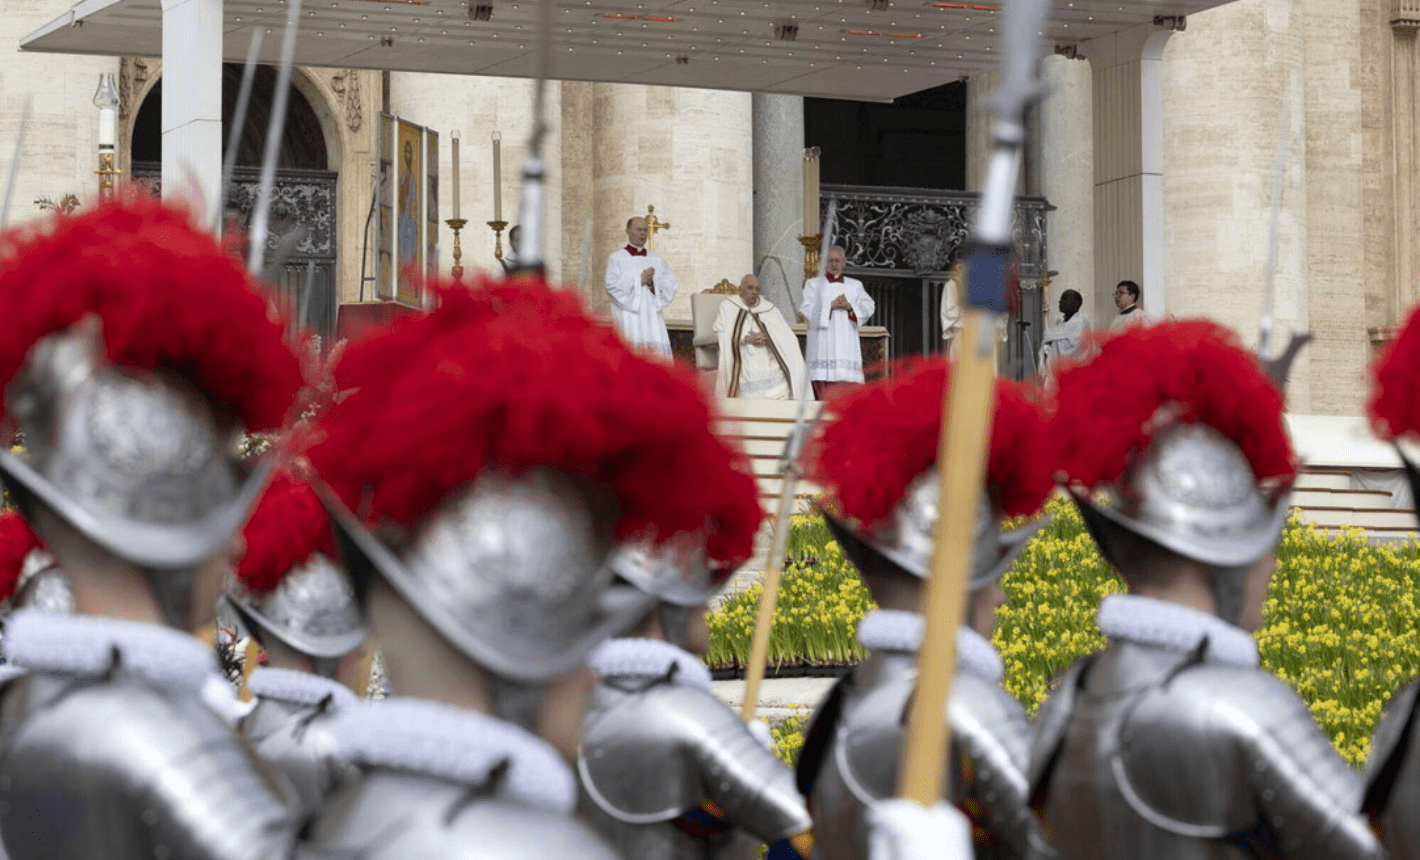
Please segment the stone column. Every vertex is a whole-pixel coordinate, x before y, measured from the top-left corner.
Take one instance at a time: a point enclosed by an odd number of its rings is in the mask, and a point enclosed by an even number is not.
[[[754,263],[764,297],[779,307],[791,323],[799,303],[803,281],[803,248],[797,238],[817,232],[818,226],[804,224],[802,205],[804,126],[803,97],[754,93],[752,97],[753,154]]]
[[[1311,225],[1336,231],[1338,241],[1360,247],[1360,227],[1345,226],[1353,214],[1344,207],[1327,212],[1309,205],[1314,190],[1328,197],[1348,184],[1360,193],[1359,173],[1312,185],[1308,151],[1313,132],[1333,125],[1334,141],[1316,140],[1328,159],[1349,160],[1348,150],[1359,154],[1358,120],[1343,101],[1309,95],[1304,69],[1313,62],[1308,47],[1310,25],[1301,0],[1243,0],[1188,17],[1187,29],[1173,37],[1165,54],[1163,90],[1167,128],[1166,246],[1168,250],[1168,312],[1182,316],[1206,316],[1232,327],[1248,344],[1256,344],[1272,233],[1274,191],[1280,174],[1281,190],[1276,216],[1272,350],[1284,344],[1290,332],[1314,329],[1312,283],[1325,284],[1338,308],[1352,304],[1346,292],[1360,294],[1361,261],[1348,264],[1353,281],[1344,287],[1335,280],[1336,266],[1309,260],[1309,242],[1318,235]],[[1321,343],[1311,344],[1294,367],[1287,392],[1293,410],[1315,412],[1310,385],[1322,378],[1310,370]],[[1340,87],[1347,76],[1333,74],[1335,69],[1348,64],[1319,63],[1317,71]],[[1334,373],[1339,384],[1363,391],[1360,375]],[[1314,36],[1322,42],[1329,38],[1321,27]],[[1318,125],[1309,121],[1315,99]],[[1331,110],[1341,111],[1334,120],[1324,117]],[[1363,324],[1356,323],[1357,335],[1364,337]]]
[[[655,205],[657,217],[672,226],[655,237],[655,248],[677,273],[680,285],[677,296],[665,312],[666,320],[690,320],[690,294],[713,287],[720,279],[735,279],[752,270],[752,160],[750,127],[752,114],[750,94],[696,89],[596,83],[594,93],[593,277],[586,287],[594,307],[605,309],[604,275],[607,255],[625,242],[625,221]]]
[[[1046,320],[1055,318],[1059,294],[1070,288],[1082,294],[1084,311],[1094,325],[1107,324],[1108,319],[1098,316],[1097,290],[1094,279],[1094,192],[1092,78],[1089,63],[1053,55],[1042,61],[1042,73],[1049,95],[1039,108],[1041,149],[1041,194],[1057,209],[1047,215],[1048,267],[1057,271],[1046,298]]]
[[[163,56],[164,82],[161,111],[162,143],[162,180],[164,197],[198,195],[206,202],[220,191],[222,144],[222,0],[163,0]]]
[[[1392,0],[1390,28],[1392,33],[1391,60],[1391,134],[1394,163],[1392,277],[1393,286],[1389,304],[1389,319],[1395,324],[1404,323],[1406,313],[1420,298],[1420,262],[1417,258],[1416,230],[1420,228],[1420,215],[1417,211],[1415,171],[1420,164],[1420,153],[1415,135],[1420,129],[1415,115],[1420,108],[1420,84],[1416,78],[1420,71],[1420,41],[1416,38],[1420,25],[1420,0]]]
[[[1080,44],[1079,53],[1089,59],[1093,76],[1095,266],[1096,289],[1095,320],[1105,321],[1113,311],[1112,292],[1118,280],[1129,279],[1142,284],[1144,307],[1151,316],[1160,317],[1167,313],[1163,182],[1164,160],[1164,121],[1161,64],[1164,47],[1173,31],[1148,23]]]

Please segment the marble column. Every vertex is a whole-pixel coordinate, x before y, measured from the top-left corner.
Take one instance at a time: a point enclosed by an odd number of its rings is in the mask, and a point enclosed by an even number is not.
[[[1112,296],[1114,284],[1126,278],[1142,285],[1144,307],[1151,316],[1161,317],[1167,313],[1164,189],[1164,116],[1161,66],[1164,48],[1173,32],[1150,23],[1081,43],[1078,51],[1089,59],[1093,76],[1095,266],[1096,300],[1092,309],[1097,320],[1106,320],[1113,309]]]
[[[206,202],[220,192],[222,147],[222,0],[162,0],[163,20],[162,25],[164,82],[161,111],[163,196],[167,197],[196,195]]]
[[[1331,291],[1334,310],[1347,312],[1363,301],[1359,282],[1362,260],[1324,262],[1310,246],[1327,229],[1336,234],[1325,245],[1361,247],[1359,212],[1342,203],[1342,196],[1360,192],[1360,174],[1343,165],[1359,155],[1359,117],[1340,91],[1350,87],[1349,76],[1335,73],[1358,63],[1344,58],[1346,39],[1338,25],[1313,29],[1301,0],[1243,0],[1187,17],[1187,29],[1173,36],[1165,53],[1163,83],[1168,174],[1165,188],[1168,312],[1180,316],[1206,316],[1232,327],[1247,344],[1257,343],[1265,284],[1272,279],[1273,352],[1294,331],[1314,330],[1318,336],[1293,368],[1288,387],[1289,407],[1300,412],[1323,411],[1312,390],[1315,383],[1364,391],[1359,366],[1348,372],[1333,367],[1327,380],[1313,371],[1319,354],[1338,354],[1328,342],[1352,323],[1328,331],[1317,324],[1315,296]],[[1310,50],[1309,41],[1326,42],[1336,34],[1337,61],[1324,61]],[[1305,69],[1313,64],[1332,92],[1313,95]],[[1326,210],[1312,205],[1314,192],[1334,201]],[[1336,166],[1309,163],[1311,148]],[[1354,336],[1364,339],[1364,323],[1354,322]],[[1280,179],[1275,216],[1273,200]]]
[[[752,135],[744,133],[752,126],[750,94],[697,89],[597,83],[594,87],[593,277],[589,289],[596,307],[605,308],[603,281],[607,255],[625,243],[626,219],[646,213],[648,205],[655,205],[657,218],[672,225],[654,238],[655,248],[677,273],[680,285],[675,299],[665,311],[666,320],[690,321],[690,293],[707,290],[723,279],[735,280],[752,270]]]
[[[1059,273],[1053,278],[1046,301],[1046,320],[1056,317],[1059,296],[1064,290],[1073,289],[1081,294],[1086,314],[1094,325],[1109,321],[1098,316],[1094,275],[1094,193],[1092,79],[1089,63],[1054,55],[1042,61],[1042,75],[1049,94],[1038,110],[1041,146],[1041,194],[1057,209],[1047,215],[1047,265]]]
[[[786,319],[792,321],[801,296],[804,252],[797,238],[817,232],[818,225],[805,226],[802,205],[804,126],[803,97],[755,93],[752,98],[753,158],[754,262],[764,297],[783,310]]]

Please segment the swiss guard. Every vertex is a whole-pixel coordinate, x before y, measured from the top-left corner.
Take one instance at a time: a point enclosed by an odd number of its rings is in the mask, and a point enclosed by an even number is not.
[[[827,860],[857,860],[867,855],[870,838],[866,809],[895,793],[908,703],[916,687],[917,653],[925,623],[918,611],[934,545],[933,534],[939,514],[939,480],[935,466],[949,364],[942,358],[901,365],[888,380],[864,386],[828,402],[825,427],[807,450],[808,478],[825,489],[825,518],[847,557],[859,571],[879,609],[864,617],[857,636],[870,655],[834,687],[813,717],[797,766],[798,784],[815,815],[816,855]],[[1026,767],[1030,733],[1023,708],[1000,686],[1004,665],[989,640],[1003,596],[998,580],[1041,522],[1003,531],[1002,518],[1037,513],[1053,488],[1042,413],[1021,384],[997,381],[996,410],[981,518],[976,524],[967,624],[958,633],[959,665],[949,704],[951,801],[970,817],[977,858],[1049,857],[1027,803]]]
[[[0,477],[22,513],[57,560],[72,591],[75,615],[18,609],[6,624],[4,651],[26,674],[0,688],[0,829],[9,858],[201,857],[259,859],[288,854],[296,829],[285,804],[231,724],[235,700],[210,648],[187,632],[212,626],[219,594],[240,550],[239,530],[265,483],[265,470],[237,459],[239,433],[280,427],[302,381],[296,359],[246,273],[188,213],[149,199],[128,199],[73,216],[59,216],[0,237],[0,376],[6,388],[2,409],[11,429],[23,432],[24,452],[0,451]]]
[[[707,603],[751,551],[761,515],[754,478],[727,460],[717,483],[697,488],[711,498],[724,499],[722,512],[711,522],[709,533],[658,548],[637,544],[619,547],[611,562],[619,578],[656,600],[629,636],[601,644],[588,661],[600,679],[588,709],[578,761],[584,815],[627,857],[693,860],[750,856],[749,835],[772,846],[776,857],[808,857],[812,844],[811,820],[790,769],[771,752],[767,729],[760,737],[710,692],[710,674],[699,657],[708,651]]]
[[[1389,702],[1376,729],[1366,770],[1362,809],[1376,829],[1393,859],[1402,860],[1420,859],[1420,749],[1415,740],[1416,705],[1420,687],[1419,678],[1405,685]],[[1401,334],[1376,364],[1368,409],[1376,437],[1396,442],[1412,489],[1420,488],[1420,472],[1416,465],[1414,448],[1409,447],[1420,435],[1420,386],[1420,312],[1413,312]]]
[[[356,705],[360,666],[368,631],[349,580],[338,563],[331,526],[319,497],[307,483],[284,471],[274,477],[243,531],[247,550],[238,568],[237,584],[226,597],[252,638],[266,651],[266,665],[255,668],[246,680],[255,707],[239,726],[261,758],[276,767],[293,788],[299,811],[313,814],[349,769],[338,755],[329,726],[337,713]]]
[[[329,502],[356,592],[382,650],[394,696],[338,715],[332,726],[341,751],[359,770],[305,830],[312,856],[547,858],[611,858],[615,852],[575,816],[579,788],[573,768],[587,698],[596,680],[584,663],[594,646],[642,621],[652,599],[630,587],[612,587],[608,555],[619,541],[646,540],[656,547],[702,530],[721,510],[698,489],[721,478],[728,452],[711,433],[709,409],[690,374],[635,355],[610,328],[588,318],[577,296],[532,279],[437,290],[438,308],[347,350],[333,373],[343,397],[321,417],[324,439],[310,450],[310,461],[333,495]]]
[[[1032,798],[1062,859],[1100,860],[1145,858],[1357,858],[1381,856],[1376,839],[1356,811],[1360,784],[1294,691],[1260,666],[1255,640],[1297,465],[1282,418],[1283,395],[1232,332],[1211,321],[1193,320],[1138,327],[1104,341],[1097,358],[1061,372],[1051,436],[1061,452],[1059,467],[1099,551],[1121,576],[1128,592],[1106,597],[1096,618],[1109,643],[1104,651],[1074,663],[1038,714],[1031,762]]]

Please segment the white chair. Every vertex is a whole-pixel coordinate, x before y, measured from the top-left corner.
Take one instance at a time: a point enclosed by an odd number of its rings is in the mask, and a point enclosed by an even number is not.
[[[722,279],[714,288],[691,295],[691,306],[693,333],[693,344],[695,351],[697,369],[713,370],[718,368],[719,359],[718,348],[718,336],[714,330],[714,324],[720,309],[720,305],[727,296],[738,294],[738,288],[727,279]]]

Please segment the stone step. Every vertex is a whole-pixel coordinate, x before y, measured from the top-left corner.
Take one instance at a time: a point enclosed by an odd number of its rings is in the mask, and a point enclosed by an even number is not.
[[[833,685],[837,679],[804,677],[769,679],[762,681],[756,715],[773,725],[796,715],[807,718]],[[722,680],[712,682],[712,691],[715,696],[738,713],[744,698],[744,680]]]
[[[1323,529],[1349,527],[1361,528],[1368,531],[1417,532],[1416,512],[1408,509],[1364,509],[1318,506],[1297,509],[1298,515]]]
[[[1303,489],[1296,489],[1291,493],[1290,504],[1295,507],[1304,508],[1320,507],[1327,508],[1392,509],[1392,495],[1389,491],[1379,490],[1320,488],[1310,487]]]
[[[1299,474],[1296,485],[1296,489],[1330,489],[1345,490],[1351,488],[1351,480],[1349,472],[1341,470],[1307,469]]]

